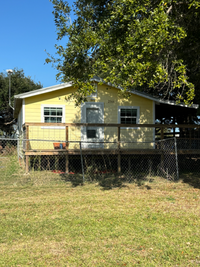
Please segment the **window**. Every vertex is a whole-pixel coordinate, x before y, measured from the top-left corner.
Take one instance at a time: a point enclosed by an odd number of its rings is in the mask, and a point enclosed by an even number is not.
[[[50,105],[41,105],[41,122],[46,123],[65,123],[65,105],[58,105],[52,104]],[[56,127],[56,130],[58,127],[61,128],[65,126],[46,126],[42,126],[42,128],[54,128]]]
[[[47,123],[62,123],[63,111],[62,107],[44,107],[44,122]]]
[[[96,138],[97,137],[96,134],[96,130],[94,129],[87,129],[87,138]]]
[[[127,106],[120,106],[118,109],[118,123],[121,124],[125,124],[123,125],[130,124],[139,124],[139,107]],[[129,128],[127,127],[122,127],[125,128]]]

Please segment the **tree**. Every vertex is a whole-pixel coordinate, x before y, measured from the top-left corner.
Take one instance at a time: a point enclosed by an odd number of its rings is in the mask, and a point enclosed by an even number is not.
[[[123,92],[126,93],[133,88],[151,93],[164,99],[173,99],[177,101],[183,101],[187,104],[191,104],[195,96],[194,85],[199,82],[200,42],[199,38],[200,14],[200,6],[199,1],[187,0],[168,0],[164,1],[158,0],[120,0],[116,1],[112,0],[78,0],[74,1],[76,18],[72,24],[69,24],[70,12],[70,8],[66,0],[51,0],[54,6],[54,14],[57,31],[58,40],[68,36],[68,41],[66,47],[60,45],[56,45],[57,51],[59,58],[49,57],[46,62],[53,62],[59,72],[57,77],[64,81],[72,81],[78,90],[71,96],[75,98],[77,104],[86,100],[86,96],[90,94],[94,89],[89,81],[96,75],[100,75],[106,81],[123,88]]]
[[[15,126],[16,121],[13,117],[13,110],[9,105],[9,78],[8,74],[0,73],[0,128],[1,134],[2,134],[6,136],[11,136],[13,133],[15,129],[14,124]],[[41,88],[43,86],[39,83],[41,82],[37,83],[32,80],[31,77],[26,77],[23,70],[14,69],[12,74],[11,75],[11,105],[13,108],[14,102],[14,95],[18,94],[23,93]]]

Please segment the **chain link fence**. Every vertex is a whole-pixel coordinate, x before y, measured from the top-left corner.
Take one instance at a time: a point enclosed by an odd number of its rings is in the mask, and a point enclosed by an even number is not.
[[[170,180],[178,180],[179,178],[179,169],[178,162],[177,147],[177,143],[176,138],[171,138],[169,139],[161,140],[157,142],[157,146],[161,153],[161,158],[157,168],[158,168],[158,176],[160,176],[166,178]]]
[[[87,181],[91,182],[96,181],[103,183],[107,182],[111,187],[113,183],[119,184],[123,182],[133,182],[147,179],[151,179],[156,176],[162,177],[172,181],[178,180],[185,173],[191,173],[200,174],[200,165],[199,140],[192,140],[171,138],[154,142],[144,142],[138,146],[144,149],[128,149],[130,142],[112,142],[112,149],[102,149],[103,146],[107,147],[104,141],[99,147],[97,142],[95,142],[95,148],[85,148],[85,142],[79,141],[41,140],[12,139],[0,138],[0,165],[1,177],[5,179],[9,176],[14,177],[18,175],[23,175],[27,172],[35,177],[44,172],[47,178],[50,175],[60,175],[63,179],[72,181],[79,184]],[[133,145],[137,148],[137,144]]]

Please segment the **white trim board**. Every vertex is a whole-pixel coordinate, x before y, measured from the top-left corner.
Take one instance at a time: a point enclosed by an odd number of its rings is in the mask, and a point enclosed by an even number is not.
[[[56,85],[44,88],[43,88],[36,90],[35,90],[21,94],[15,95],[14,98],[18,99],[22,99],[38,95],[51,92],[55,91],[69,87],[73,86],[72,85],[72,83],[65,83],[57,85]]]
[[[23,99],[22,108],[22,126],[25,122],[25,99]]]

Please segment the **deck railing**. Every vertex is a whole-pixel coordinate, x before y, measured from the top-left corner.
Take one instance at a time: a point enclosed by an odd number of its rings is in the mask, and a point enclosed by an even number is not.
[[[151,124],[116,124],[106,123],[102,124],[90,123],[91,124],[85,123],[30,123],[28,122],[23,125],[25,139],[43,139],[48,140],[52,139],[56,140],[77,141],[81,141],[81,130],[84,127],[89,127],[104,128],[104,135],[103,142],[108,141],[106,142],[113,141],[118,142],[118,148],[120,148],[120,144],[124,141],[126,142],[131,141],[140,142],[160,140],[174,137],[179,138],[187,138],[192,145],[192,140],[200,138],[200,125],[192,124]],[[26,145],[26,149],[29,150],[29,144],[27,141]],[[129,133],[127,136],[127,132]]]
[[[55,124],[49,123],[25,123],[23,127],[24,131],[24,149],[26,160],[26,173],[29,169],[29,158],[37,155],[42,156],[57,156],[61,155],[65,157],[66,165],[66,172],[68,172],[69,160],[69,156],[84,154],[93,155],[104,155],[108,154],[117,156],[117,160],[118,172],[121,173],[121,168],[122,156],[127,155],[160,155],[162,165],[165,158],[165,152],[169,151],[167,155],[175,155],[175,146],[170,142],[168,143],[158,142],[158,140],[169,139],[177,139],[176,147],[178,155],[185,154],[200,154],[200,125],[191,125],[187,124],[181,125],[148,124],[126,125],[128,129],[124,129],[124,124],[94,124],[72,123]],[[81,129],[84,127],[104,127],[104,134],[103,147],[99,146],[97,150],[96,147],[82,147],[87,141],[81,140]],[[53,144],[60,141],[63,145],[65,143],[64,149],[54,149]],[[97,141],[95,142],[89,141],[91,145],[101,143]],[[126,139],[128,137],[130,141]]]

